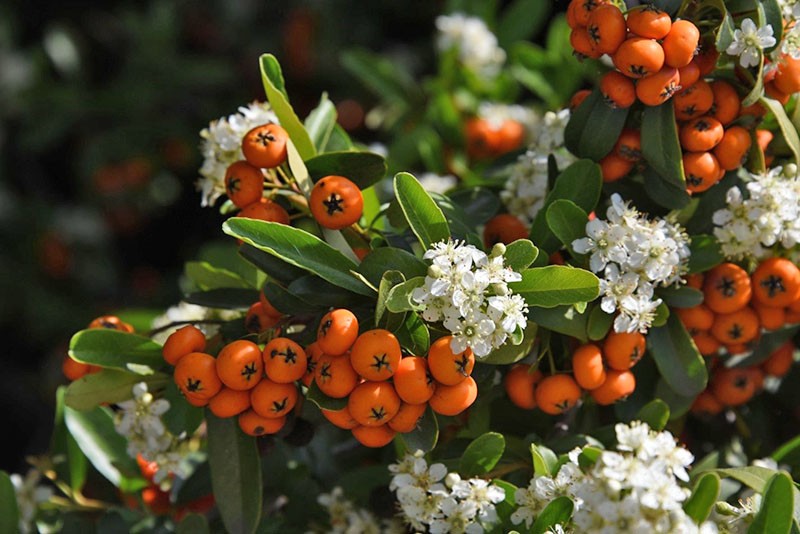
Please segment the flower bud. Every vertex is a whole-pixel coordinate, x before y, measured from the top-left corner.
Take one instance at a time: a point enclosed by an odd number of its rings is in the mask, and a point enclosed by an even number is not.
[[[796,176],[798,172],[798,168],[796,164],[792,163],[785,165],[783,174],[787,177],[791,178]]]
[[[492,257],[496,257],[501,256],[505,254],[507,248],[505,244],[498,242],[492,248],[490,256]]]
[[[437,279],[441,277],[443,275],[443,271],[442,270],[439,266],[435,265],[431,265],[428,269],[427,274],[429,277]]]
[[[507,284],[503,283],[493,283],[492,287],[494,294],[498,296],[505,296],[509,294],[509,290]]]

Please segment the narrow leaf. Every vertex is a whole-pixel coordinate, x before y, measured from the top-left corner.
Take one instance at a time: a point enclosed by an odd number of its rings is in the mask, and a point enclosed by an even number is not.
[[[792,527],[794,507],[794,483],[786,473],[780,472],[770,478],[764,491],[761,506],[748,530],[748,534],[771,534],[788,533]]]
[[[705,473],[698,479],[690,496],[685,502],[683,506],[684,511],[699,525],[707,519],[711,512],[719,496],[720,488],[720,480],[718,475],[714,473]]]
[[[9,475],[4,471],[0,471],[0,532],[12,533],[18,532],[19,522],[19,513],[15,490]]]
[[[281,68],[276,58],[270,54],[262,54],[259,61],[262,80],[267,98],[281,125],[286,131],[303,159],[311,158],[316,154],[316,150],[310,137],[289,103]]]
[[[161,354],[161,346],[147,338],[139,335],[110,329],[99,328],[80,331],[73,336],[70,342],[69,355],[77,361],[102,367],[128,371],[141,368],[158,369],[164,366],[164,361]]]
[[[653,357],[661,375],[670,387],[678,394],[687,397],[694,397],[705,389],[708,378],[706,367],[703,359],[696,348],[685,328],[676,315],[670,315],[665,326],[651,328],[647,337],[648,350]]]
[[[450,236],[450,231],[446,220],[442,211],[414,176],[407,173],[398,173],[394,179],[394,187],[397,199],[405,217],[424,249],[428,249],[436,242],[449,240]]]
[[[502,456],[505,449],[505,439],[503,435],[495,432],[489,432],[480,436],[471,442],[464,451],[461,458],[459,469],[460,474],[467,477],[480,475],[484,475],[493,469]]]

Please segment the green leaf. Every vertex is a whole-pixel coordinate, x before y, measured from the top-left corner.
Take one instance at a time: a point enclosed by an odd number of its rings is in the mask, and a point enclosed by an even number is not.
[[[499,21],[496,33],[501,46],[506,47],[515,42],[528,39],[535,35],[548,18],[551,7],[548,3],[537,0],[515,0],[505,8]]]
[[[188,513],[178,524],[176,528],[176,534],[207,534],[209,531],[209,527],[208,522],[205,517],[196,513]]]
[[[267,98],[281,125],[287,132],[299,153],[304,160],[316,155],[316,150],[310,137],[289,103],[281,68],[276,58],[271,54],[262,54],[259,59],[262,81]]]
[[[695,399],[696,395],[690,396],[689,397],[680,395],[671,388],[663,378],[659,378],[656,384],[654,396],[664,401],[670,407],[670,420],[674,420],[686,414],[689,410]]]
[[[599,305],[594,305],[588,315],[588,319],[586,331],[588,338],[593,341],[599,341],[604,339],[612,326],[614,319],[614,315],[604,312]]]
[[[778,463],[786,463],[792,461],[800,452],[800,436],[796,436],[776,449],[770,456]]]
[[[722,477],[732,478],[744,484],[759,493],[764,493],[767,484],[771,477],[775,474],[775,470],[764,467],[754,466],[746,466],[748,467],[727,468],[715,469],[714,471]]]
[[[103,403],[114,404],[132,398],[132,387],[139,382],[146,382],[151,390],[162,387],[170,381],[169,377],[161,373],[150,375],[145,377],[127,372],[114,369],[104,369],[99,372],[88,374],[73,382],[67,387],[64,400],[67,406],[76,410],[91,410]]]
[[[518,239],[506,246],[506,251],[504,255],[504,261],[505,265],[518,272],[522,271],[531,265],[535,261],[538,256],[539,252],[538,248],[528,239]]]
[[[427,353],[430,346],[430,333],[428,328],[424,321],[415,313],[411,313],[407,315],[403,324],[395,333],[401,345],[412,353],[419,355],[423,355]]]
[[[603,452],[603,449],[592,446],[584,446],[579,455],[578,456],[578,460],[579,466],[583,469],[589,469],[598,461]]]
[[[461,189],[450,192],[446,195],[465,212],[469,214],[470,219],[475,225],[484,224],[495,215],[500,208],[501,202],[497,194],[488,188],[482,187],[473,187],[465,189]]]
[[[702,303],[704,298],[702,291],[688,286],[672,286],[658,289],[656,293],[659,298],[671,308],[692,308]]]
[[[218,508],[226,529],[233,534],[248,534],[254,532],[260,520],[262,503],[262,474],[259,455],[255,440],[240,431],[236,418],[218,418],[207,410],[206,417],[208,429],[208,455],[211,472],[212,485]]]
[[[550,477],[555,476],[558,465],[558,458],[554,452],[543,445],[537,445],[533,442],[530,447],[531,451],[534,475],[537,477],[545,476]]]
[[[394,178],[394,187],[398,202],[405,217],[424,249],[430,249],[432,244],[441,241],[447,241],[450,237],[450,231],[446,220],[442,211],[413,175],[406,173],[398,173]]]
[[[698,525],[702,523],[707,519],[719,496],[720,488],[720,480],[718,475],[714,473],[704,473],[697,481],[689,498],[684,502],[683,509],[694,521]]]
[[[138,484],[135,478],[139,476],[139,469],[135,461],[127,454],[127,440],[116,432],[111,411],[107,408],[97,407],[90,411],[78,411],[65,406],[64,414],[66,426],[82,451],[99,473],[115,486],[124,492],[134,491],[143,486],[144,482],[140,478]]]
[[[326,93],[323,93],[317,106],[309,113],[304,122],[304,127],[308,134],[315,148],[318,153],[323,152],[330,139],[337,120],[337,112],[335,106],[329,99]]]
[[[516,345],[508,341],[500,348],[492,351],[484,358],[480,359],[481,363],[496,365],[506,365],[514,363],[524,358],[530,353],[535,342],[538,329],[538,325],[533,321],[529,321],[523,333],[522,341]]]
[[[408,100],[409,95],[413,96],[417,91],[413,80],[407,72],[394,62],[383,56],[364,50],[349,50],[341,55],[341,62],[344,67],[377,96],[382,99],[389,99],[404,102]]]
[[[277,257],[260,250],[253,246],[243,242],[239,249],[239,255],[249,262],[272,279],[284,284],[287,284],[303,274],[304,271],[284,261]]]
[[[405,281],[405,277],[401,271],[393,270],[389,270],[384,272],[379,285],[378,298],[375,307],[375,316],[374,321],[376,326],[380,324],[381,319],[386,311],[386,302],[389,292],[393,287],[402,283]]]
[[[186,302],[206,307],[233,310],[246,310],[253,304],[259,300],[259,292],[253,289],[233,288],[218,288],[205,291],[191,293],[183,299]]]
[[[355,294],[350,291],[332,284],[316,276],[310,275],[306,275],[297,279],[290,284],[287,289],[289,293],[298,297],[306,302],[312,302],[316,305],[326,307],[346,307],[350,305],[355,305],[358,301],[363,299],[363,297]]]
[[[347,406],[348,402],[348,398],[334,398],[330,397],[321,391],[317,385],[316,381],[312,381],[307,393],[306,398],[322,409],[337,411],[341,410]]]
[[[505,439],[503,435],[495,432],[488,432],[473,440],[466,448],[461,457],[459,467],[459,473],[463,476],[469,477],[473,476],[484,475],[493,469],[502,456],[505,450]]]
[[[349,272],[357,267],[354,262],[322,240],[300,229],[278,223],[242,218],[230,218],[223,225],[223,231],[241,240],[290,264],[312,273],[335,285],[361,295],[372,296],[374,292]]]
[[[509,283],[509,288],[523,297],[529,306],[552,308],[558,306],[591,301],[599,295],[599,280],[594,274],[586,270],[558,265],[528,269],[522,272],[522,281]]]
[[[559,306],[554,308],[545,308],[533,307],[529,309],[528,319],[538,324],[540,327],[573,337],[583,342],[587,342],[587,327],[588,313],[580,313],[572,306]]]
[[[792,479],[785,473],[779,472],[770,478],[764,491],[761,506],[748,530],[748,533],[757,534],[771,534],[788,533],[792,527],[794,504],[794,487]]]
[[[784,31],[784,24],[781,6],[777,0],[759,0],[758,9],[759,7],[759,16],[762,17],[764,24],[769,24],[773,29],[773,37],[775,38],[776,44],[768,48],[763,49],[765,53],[769,54],[775,50],[780,44],[782,40]],[[759,24],[761,27],[763,24]]]
[[[796,164],[800,163],[800,136],[789,118],[783,106],[775,100],[765,97],[761,97],[760,102],[774,115],[783,136],[793,155],[794,163]]]
[[[574,250],[572,244],[574,240],[582,238],[586,236],[586,224],[588,220],[587,214],[572,201],[565,199],[560,199],[555,201],[547,208],[546,215],[547,224],[552,232],[567,249],[574,255]]]
[[[69,355],[77,361],[102,367],[135,372],[144,374],[163,367],[165,363],[161,354],[161,346],[147,338],[139,335],[110,329],[98,328],[79,331],[71,339],[69,351]]]
[[[412,254],[402,249],[391,247],[382,247],[373,250],[367,254],[359,265],[357,270],[374,285],[378,285],[387,270],[397,270],[403,273],[407,279],[418,277],[425,277],[428,267],[426,263]]]
[[[638,412],[635,419],[639,420],[646,423],[652,428],[657,431],[663,430],[669,420],[670,412],[668,405],[660,399],[656,398],[644,405]]]
[[[627,119],[629,108],[621,109],[611,107],[605,102],[599,89],[595,88],[591,93],[572,114],[564,132],[564,142],[569,151],[580,157],[598,161],[610,152],[620,135]],[[672,106],[671,102],[667,103]]]
[[[8,473],[0,470],[0,532],[12,533],[18,532],[19,520],[19,514],[15,490]]]
[[[422,309],[421,305],[415,303],[412,299],[412,294],[415,289],[424,285],[425,280],[424,277],[419,276],[412,278],[394,286],[389,292],[386,299],[385,305],[388,310],[393,313],[401,313],[407,311],[416,311]]]
[[[324,177],[330,175],[344,176],[355,183],[362,190],[367,188],[381,180],[386,174],[387,168],[386,161],[381,155],[369,152],[349,152],[330,152],[316,156],[305,161],[310,178],[315,182]]]
[[[66,386],[60,386],[56,392],[56,406],[53,432],[51,437],[50,452],[54,460],[55,470],[60,480],[66,481],[73,490],[80,491],[86,480],[88,463],[86,458],[69,432],[64,421],[65,398]],[[56,461],[57,456],[62,461]]]
[[[664,326],[651,328],[647,337],[647,346],[662,376],[672,390],[685,397],[694,397],[706,388],[708,377],[705,363],[680,320],[675,315],[671,315]]]
[[[549,531],[554,526],[558,524],[566,524],[572,516],[574,505],[571,499],[565,495],[554,499],[548,504],[537,518],[531,529],[531,534],[543,534]]]
[[[322,151],[324,153],[352,150],[354,147],[353,143],[346,131],[339,124],[335,124],[328,142]]]
[[[715,237],[710,235],[693,235],[691,238],[690,248],[691,254],[689,258],[688,267],[689,273],[695,273],[707,271],[724,261],[724,257],[719,244]]]
[[[318,303],[311,303],[292,293],[285,288],[272,282],[268,282],[263,288],[264,295],[273,307],[285,314],[293,314],[314,313],[325,309],[326,308]]]
[[[208,290],[222,288],[247,288],[251,286],[238,274],[226,269],[217,268],[206,262],[195,261],[186,263],[184,271],[187,277],[201,290]]]
[[[169,380],[164,389],[163,397],[171,404],[169,410],[162,415],[162,419],[165,425],[170,432],[177,436],[184,432],[190,435],[199,427],[203,420],[205,411],[201,408],[193,406],[187,402],[173,380]]]
[[[670,209],[680,209],[689,203],[682,162],[682,153],[674,113],[673,102],[669,101],[659,106],[646,106],[642,114],[642,136],[641,141],[643,158],[656,173],[645,173],[645,184],[653,189],[646,188],[650,197],[660,205]]]
[[[437,417],[429,406],[415,429],[408,433],[399,434],[400,439],[404,445],[407,451],[412,452],[419,450],[427,453],[433,450],[438,442],[439,432]]]

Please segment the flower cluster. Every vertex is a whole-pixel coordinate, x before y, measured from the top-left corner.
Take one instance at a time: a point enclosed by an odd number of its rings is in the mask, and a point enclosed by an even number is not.
[[[460,13],[436,17],[436,26],[438,31],[437,46],[440,51],[446,52],[453,49],[458,50],[458,57],[461,63],[478,74],[491,77],[497,75],[505,61],[506,57],[505,51],[499,47],[497,38],[489,29],[481,18],[467,16]]]
[[[158,469],[152,480],[164,489],[170,486],[169,474],[183,476],[185,469],[182,462],[184,456],[180,451],[181,441],[166,429],[161,417],[170,409],[170,403],[165,399],[155,399],[149,391],[146,383],[142,382],[133,386],[133,399],[118,403],[120,410],[115,421],[115,430],[127,439],[127,452],[133,459],[140,455],[149,461],[157,463]]]
[[[687,470],[694,458],[686,449],[678,446],[670,432],[654,432],[646,423],[634,422],[629,425],[617,424],[615,428],[618,443],[616,451],[602,451],[592,465],[582,469],[578,460],[583,450],[577,448],[569,454],[569,461],[562,465],[555,477],[540,476],[533,478],[527,488],[519,488],[514,495],[519,508],[510,516],[515,524],[525,523],[529,527],[547,504],[559,496],[568,496],[575,506],[572,522],[577,531],[606,533],[653,532],[709,533],[716,532],[715,524],[708,522],[698,527],[681,507],[691,492],[679,484],[679,480],[685,482],[689,479]]]
[[[590,254],[590,269],[596,273],[602,273],[600,284],[603,295],[601,309],[608,313],[620,312],[614,323],[615,332],[629,332],[638,331],[645,333],[651,324],[661,300],[654,297],[655,288],[679,283],[681,275],[685,272],[690,254],[688,236],[680,225],[667,219],[659,218],[651,220],[624,201],[618,194],[613,194],[607,213],[607,221],[596,218],[586,224],[587,237],[576,240],[572,244],[575,251],[581,254]]]
[[[456,241],[435,243],[423,256],[432,263],[422,286],[415,289],[412,294],[412,299],[424,307],[422,315],[425,320],[431,322],[443,321],[444,326],[452,333],[451,349],[458,354],[470,347],[477,357],[483,357],[503,345],[511,334],[522,331],[526,326],[528,309],[522,296],[512,294],[507,284],[521,280],[521,275],[504,265],[503,246],[496,246],[490,256],[472,245]]]
[[[46,486],[40,485],[41,477],[41,472],[37,469],[31,467],[24,478],[18,474],[11,474],[10,479],[14,489],[19,515],[18,529],[23,534],[38,531],[33,524],[40,504],[46,502],[53,496],[53,492],[52,488]]]
[[[200,133],[202,139],[201,150],[204,160],[200,170],[201,177],[196,183],[196,188],[202,193],[201,203],[202,207],[211,206],[225,191],[224,179],[228,166],[237,161],[244,159],[241,149],[242,138],[248,131],[257,126],[269,123],[278,123],[277,117],[267,103],[254,102],[246,106],[239,107],[238,113],[211,122],[207,128],[203,129]]]
[[[726,194],[727,207],[713,213],[714,235],[721,244],[722,252],[727,258],[735,260],[749,258],[759,260],[771,255],[768,248],[778,244],[787,249],[794,247],[800,240],[800,180],[796,174],[791,172],[785,173],[783,168],[778,167],[763,175],[751,175],[752,179],[746,186],[749,197],[745,199],[740,188],[732,187]]]
[[[783,17],[787,22],[791,22],[800,19],[800,0],[778,0],[778,2],[781,7]]]
[[[767,24],[759,28],[752,19],[747,18],[742,21],[740,29],[736,29],[734,32],[733,40],[727,48],[726,53],[732,56],[738,56],[740,65],[745,68],[757,66],[761,61],[763,50],[771,47],[775,45],[777,41],[773,35],[773,29],[771,25]]]
[[[324,493],[318,496],[317,502],[325,508],[329,516],[329,528],[325,531],[332,534],[388,534],[393,533],[400,534],[406,532],[401,523],[395,519],[379,521],[370,511],[362,508],[357,508],[353,502],[345,498],[341,487],[334,487],[330,493]]]
[[[448,473],[447,468],[441,463],[428,465],[420,450],[413,454],[408,454],[396,464],[390,464],[389,469],[393,474],[389,489],[396,492],[402,516],[407,524],[417,531],[430,532],[434,534],[453,533],[480,533],[498,521],[495,505],[505,499],[505,490],[483,479],[473,478],[464,480],[456,473]]]
[[[558,168],[563,169],[576,159],[564,148],[564,130],[571,114],[568,108],[555,113],[550,111],[545,114],[540,124],[536,138],[528,148],[509,169],[510,173],[500,197],[509,212],[527,223],[531,223],[542,207],[548,190],[548,156],[553,154]]]

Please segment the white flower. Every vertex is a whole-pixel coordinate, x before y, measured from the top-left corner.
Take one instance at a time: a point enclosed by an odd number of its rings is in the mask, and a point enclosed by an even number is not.
[[[18,529],[24,534],[36,531],[34,524],[39,505],[49,500],[53,493],[52,489],[46,486],[40,485],[41,478],[41,474],[36,468],[30,468],[24,478],[18,474],[11,474],[10,477],[15,493],[19,515]]]
[[[752,19],[747,18],[742,21],[741,28],[734,31],[734,39],[726,50],[727,55],[739,56],[740,65],[745,68],[756,66],[760,63],[762,53],[765,48],[770,48],[776,44],[776,40],[773,36],[773,29],[769,23],[758,29]]]
[[[457,178],[452,175],[441,175],[430,172],[424,172],[417,177],[420,183],[426,191],[443,194],[457,185]]]
[[[329,532],[339,534],[378,534],[388,532],[402,532],[400,525],[394,520],[386,522],[382,525],[369,510],[356,507],[350,500],[345,499],[342,488],[337,486],[332,489],[328,494],[323,493],[318,496],[317,501],[328,512],[330,527]]]
[[[784,33],[780,49],[782,53],[794,59],[800,59],[800,25],[794,25]]]
[[[783,18],[788,22],[790,22],[800,18],[800,1],[796,0],[777,0],[781,7]]]
[[[437,48],[441,51],[457,50],[459,61],[468,68],[483,76],[492,77],[497,75],[506,59],[506,55],[503,49],[499,47],[496,36],[490,31],[482,19],[475,17],[470,17],[460,13],[455,13],[450,15],[437,17],[436,26],[439,32],[437,39]]]

